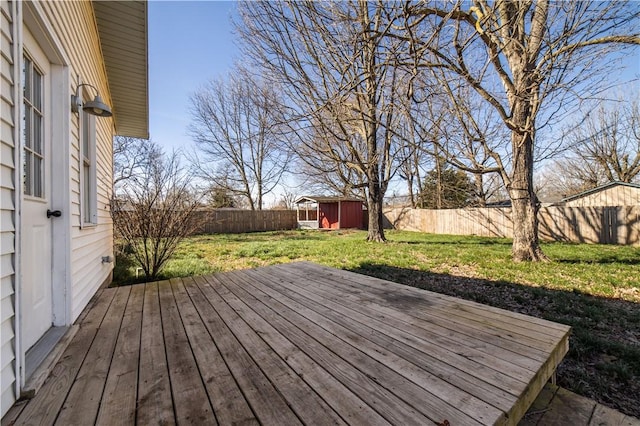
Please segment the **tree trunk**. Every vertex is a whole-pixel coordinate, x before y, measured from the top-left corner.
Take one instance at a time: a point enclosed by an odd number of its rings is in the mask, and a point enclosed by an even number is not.
[[[508,189],[512,205],[513,238],[512,257],[514,261],[537,261],[548,260],[540,248],[538,236],[537,199],[534,189],[533,178],[533,130],[519,132],[515,129],[512,133],[513,161],[513,176]],[[523,118],[522,124],[526,122],[526,106],[518,105],[514,109],[514,118]]]
[[[487,196],[484,189],[484,181],[482,173],[474,173],[474,184],[476,188],[476,192],[477,200],[476,200],[478,207],[486,207],[487,200]]]
[[[385,242],[386,240],[383,227],[383,212],[382,210],[383,198],[378,182],[373,182],[369,184],[368,204],[368,232],[367,241],[374,242]]]
[[[443,196],[442,177],[442,172],[440,160],[436,149],[436,171],[437,175],[436,184],[436,209],[442,209],[443,207],[442,194]]]
[[[407,185],[409,200],[412,208],[415,209],[416,207],[416,203],[414,194],[413,189],[413,178],[408,172],[407,177]]]
[[[520,191],[513,191],[511,196],[512,200],[513,241],[512,250],[512,256],[514,261],[539,261],[548,260],[540,248],[538,236],[538,227],[537,208],[535,198],[522,197],[512,194],[522,192]]]

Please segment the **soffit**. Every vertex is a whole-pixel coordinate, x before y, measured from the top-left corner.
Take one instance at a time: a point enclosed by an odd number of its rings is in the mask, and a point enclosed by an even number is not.
[[[93,5],[108,79],[116,130],[116,134],[126,136],[145,138],[149,138],[148,67],[148,34],[147,1],[93,1]]]

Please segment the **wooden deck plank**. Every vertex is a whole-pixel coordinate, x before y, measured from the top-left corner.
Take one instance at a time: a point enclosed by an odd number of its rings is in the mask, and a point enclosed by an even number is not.
[[[518,425],[519,426],[533,426],[537,425],[544,414],[548,409],[549,405],[555,396],[555,395],[559,387],[548,382],[541,391],[536,399]]]
[[[365,282],[373,290],[368,294],[372,299],[384,302],[393,301],[396,297],[398,289],[403,292],[402,287],[407,287],[406,293],[402,296],[411,295],[423,299],[428,295],[429,305],[450,309],[451,319],[464,318],[466,322],[474,322],[510,333],[520,338],[524,337],[533,340],[536,348],[547,348],[552,347],[556,339],[564,335],[569,327],[532,317],[524,317],[517,313],[496,308],[487,311],[488,306],[477,303],[435,293],[378,279],[373,277],[321,266],[307,262],[301,262],[301,264],[293,263],[286,265],[281,265],[286,269],[291,269],[302,272],[309,277],[313,276],[333,282],[339,286],[354,281],[361,284]]]
[[[303,275],[290,274],[286,284],[291,290],[293,285],[300,291],[316,294],[328,301],[327,312],[340,312],[344,315],[350,314],[353,320],[365,324],[374,321],[377,325],[374,329],[384,331],[391,337],[403,336],[407,341],[417,341],[418,344],[428,342],[428,353],[437,358],[446,357],[452,361],[458,360],[461,371],[486,371],[489,376],[494,376],[496,371],[525,384],[534,370],[531,360],[524,356],[494,347],[486,348],[485,344],[472,337],[465,339],[457,339],[452,330],[438,332],[437,327],[423,319],[425,315],[415,316],[409,315],[396,308],[391,308],[382,304],[371,304],[360,286],[358,293],[343,291],[340,301],[331,301],[331,296],[335,291],[331,283]],[[424,307],[422,312],[433,312],[440,307]],[[506,380],[517,388],[520,384],[512,380]],[[469,362],[480,364],[480,366],[469,366]],[[284,273],[279,271],[278,276],[283,277]],[[412,304],[420,303],[419,299],[412,302]],[[527,367],[520,366],[525,363]]]
[[[493,418],[499,417],[498,409],[506,412],[516,401],[515,396],[494,385],[479,380],[465,371],[455,368],[438,358],[416,350],[416,348],[377,330],[374,323],[370,328],[352,320],[350,312],[344,311],[335,314],[330,310],[321,306],[317,300],[312,300],[297,296],[294,292],[289,291],[278,294],[276,286],[270,289],[263,289],[268,295],[331,333],[357,343],[358,348],[377,360],[394,369],[427,390],[448,402],[453,406],[479,414],[483,410],[491,412],[486,403],[497,409],[493,413]],[[473,394],[480,395],[471,398]]]
[[[446,419],[457,424],[477,424],[478,422],[432,395],[414,383],[394,371],[387,366],[367,356],[357,349],[323,329],[296,312],[278,302],[274,308],[264,314],[270,316],[270,323],[290,340],[314,359],[342,383],[357,393],[390,422],[396,424],[427,424],[434,421],[441,422]],[[273,298],[266,294],[260,295],[262,288],[259,284],[251,289],[251,294],[258,298],[265,304],[273,303]],[[273,312],[287,313],[285,320],[297,325],[295,329],[285,329]],[[234,277],[226,276],[221,281],[231,281]],[[426,416],[423,412],[429,412],[431,417]],[[248,279],[243,278],[243,282],[248,283]],[[256,309],[262,309],[258,306],[251,306]]]
[[[474,308],[490,319],[492,314],[504,315],[504,309],[498,308],[491,306],[434,292],[405,285],[362,274],[355,274],[370,279],[372,284],[382,285],[388,287],[403,288],[408,287],[409,294],[420,294],[422,291],[428,293],[430,299],[438,300],[447,303],[453,302]],[[566,325],[561,324],[535,317],[512,311],[508,311],[511,318],[523,321],[523,322],[540,326],[543,329],[551,336],[562,337],[567,328]],[[288,264],[289,266],[298,265],[308,268],[327,275],[327,277],[336,276],[340,276],[345,277],[354,272],[329,267],[308,261],[301,261]],[[529,326],[524,325],[525,328]]]
[[[125,310],[120,331],[117,340],[114,354],[108,374],[102,399],[96,423],[98,425],[129,425],[135,423],[135,415],[137,394],[138,368],[140,349],[140,339],[142,324],[142,310],[144,298],[144,285],[136,285],[131,287],[131,291]]]
[[[519,420],[567,351],[569,327],[357,274],[303,262],[101,291],[78,319],[80,330],[34,400],[14,408],[3,422],[16,420],[16,424],[195,424],[437,424],[513,424]],[[582,423],[586,414],[574,401],[561,395],[550,400],[553,407],[580,412],[570,418],[573,425]],[[628,418],[595,405],[588,422],[626,422]],[[544,424],[562,421],[556,409],[525,418],[522,424]]]
[[[175,424],[175,418],[168,369],[167,365],[159,301],[158,284],[154,282],[145,285],[143,306],[142,327],[143,332],[141,336],[139,370],[136,424],[141,425],[160,424],[167,425]]]
[[[359,282],[366,281],[368,286],[380,290],[373,293],[385,302],[389,297],[391,301],[398,288],[408,287],[406,295],[415,295],[419,297],[424,292],[429,295],[429,300],[432,304],[441,308],[455,308],[454,314],[467,318],[471,316],[480,322],[487,321],[489,325],[495,321],[497,327],[504,327],[524,335],[533,334],[532,338],[545,343],[557,337],[561,337],[566,330],[567,326],[538,318],[524,315],[516,312],[508,311],[490,306],[429,291],[384,280],[370,276],[327,267],[309,262],[283,264],[284,267],[299,271],[304,270],[307,275],[314,275],[334,282],[339,286],[345,282]],[[502,311],[502,315],[496,315]]]
[[[226,298],[232,303],[235,311],[252,327],[295,372],[299,377],[307,383],[346,421],[351,424],[386,425],[390,424],[385,420],[354,393],[348,389],[280,333],[262,317],[251,309],[244,300],[237,297],[238,290],[234,288],[235,293],[225,292]],[[296,327],[290,323],[289,327]],[[229,289],[225,282],[225,288]]]
[[[456,370],[462,372],[466,371],[476,378],[506,391],[514,395],[518,395],[526,385],[524,381],[506,374],[498,369],[504,365],[493,367],[478,363],[476,359],[470,359],[456,353],[457,349],[453,350],[439,347],[430,340],[422,338],[419,330],[412,330],[412,324],[402,322],[394,323],[393,318],[370,311],[368,307],[350,304],[348,308],[330,299],[331,293],[324,292],[316,287],[323,285],[319,282],[313,282],[311,286],[303,286],[291,279],[282,278],[278,273],[277,284],[287,288],[289,295],[299,294],[313,301],[315,294],[318,303],[322,305],[322,315],[335,315],[334,311],[347,317],[352,321],[357,322],[362,329],[358,334],[369,335],[373,332],[366,328],[381,332],[393,339],[412,347],[434,359],[446,360],[447,364]],[[359,311],[367,311],[369,315],[363,314]],[[265,274],[269,272],[261,271],[256,273]]]
[[[13,426],[17,424],[17,420],[20,415],[29,402],[30,401],[26,399],[19,400],[14,403],[7,413],[1,418],[0,426]],[[25,422],[22,423],[25,424]]]
[[[344,422],[333,409],[316,394],[314,390],[295,373],[260,336],[257,332],[250,327],[234,309],[239,306],[226,287],[219,281],[219,285],[203,287],[203,291],[211,303],[215,305],[219,314],[223,319],[229,328],[252,356],[263,372],[276,387],[303,423],[310,424],[327,425],[344,424]]]
[[[421,309],[419,316],[414,316],[419,323],[424,322],[426,328],[436,331],[440,330],[447,336],[458,336],[469,341],[475,341],[474,346],[480,347],[485,343],[494,348],[499,347],[525,357],[534,361],[541,361],[547,359],[548,351],[541,349],[539,341],[522,335],[513,335],[501,328],[497,328],[483,320],[478,321],[456,316],[455,306],[445,304],[452,301],[448,299],[431,304],[432,300],[430,293],[424,293],[421,298],[428,297],[430,306],[425,309]],[[397,308],[412,302],[416,302],[416,298],[407,298],[400,296],[396,288],[392,291],[387,287],[374,286],[374,289],[380,290],[382,294],[378,300],[372,300],[371,292],[363,296],[365,300],[375,304],[386,303],[394,306],[396,312],[411,315],[409,310]],[[361,285],[376,284],[376,281],[371,281],[371,277],[350,274],[334,281],[327,277],[322,280],[339,283],[341,291],[362,296]],[[318,279],[317,273],[301,272],[306,279]],[[418,290],[412,294],[419,298],[419,292],[424,290]],[[302,269],[295,268],[294,271],[300,273]]]
[[[119,287],[100,327],[63,406],[56,421],[60,425],[68,425],[73,423],[82,424],[93,424],[96,420],[101,398],[103,393],[109,368],[111,363],[122,319],[131,289],[130,287]]]
[[[16,424],[18,418],[22,412],[29,402],[29,400],[24,399],[22,400],[18,400],[1,419],[1,426],[12,426]]]
[[[101,292],[91,304],[92,308],[82,320],[80,329],[63,354],[62,358],[54,368],[49,377],[35,396],[21,412],[15,422],[16,425],[29,424],[49,425],[53,424],[72,386],[82,364],[88,352],[109,307],[116,293],[115,290],[109,289]]]
[[[163,281],[158,284],[160,299],[160,308],[163,327],[166,355],[174,407],[176,422],[181,425],[185,424],[196,425],[217,425],[216,420],[197,365],[189,344],[172,289],[171,281]]]
[[[174,294],[191,347],[197,363],[218,423],[222,425],[241,424],[246,426],[259,424],[257,420],[225,363],[214,341],[214,337],[210,335],[185,289],[185,285],[195,285],[192,278],[184,278],[180,280],[171,281]]]
[[[523,416],[529,406],[535,399],[538,394],[568,350],[568,340],[570,327],[564,326],[559,326],[564,327],[565,331],[564,335],[557,341],[556,346],[548,349],[548,356],[528,382],[527,386],[518,393],[518,402],[513,406],[508,414],[510,419],[518,419]],[[370,285],[378,288],[382,287],[382,290],[387,291],[381,283],[385,282],[377,279],[371,281],[368,277],[343,271],[337,271],[341,275],[342,279],[332,278],[330,282],[334,283],[342,289],[345,281],[355,280],[370,289]],[[457,299],[448,297],[442,300],[452,302],[448,305],[445,303],[438,307],[448,312],[457,309]],[[308,269],[303,267],[294,269],[307,278],[311,275]],[[547,321],[542,320],[542,324],[537,321],[531,321],[528,326],[536,328],[543,327]],[[502,311],[503,316],[509,318],[514,314],[508,311]],[[357,310],[361,304],[354,301],[351,305]],[[412,293],[418,297],[420,294],[420,290],[412,289]],[[270,268],[262,268],[260,273],[266,273]],[[331,272],[336,270],[330,268],[319,267],[321,269],[327,269]],[[291,269],[291,264],[283,267],[286,269]],[[424,296],[432,297],[427,291]],[[424,339],[422,343],[429,342],[429,339]],[[394,287],[398,285],[391,283],[387,283]],[[429,309],[435,309],[436,307],[430,305]],[[310,288],[315,291],[316,285]],[[396,289],[401,292],[401,287]],[[397,307],[398,313],[401,309]],[[487,322],[483,320],[483,325]],[[468,367],[465,367],[466,372]]]
[[[215,337],[220,352],[238,384],[242,390],[255,415],[261,423],[277,425],[281,424],[293,425],[302,423],[288,406],[278,391],[263,373],[219,316],[216,310],[206,298],[199,287],[204,281],[204,277],[196,277],[194,281],[198,286],[186,286],[187,291],[206,327],[210,334]]]

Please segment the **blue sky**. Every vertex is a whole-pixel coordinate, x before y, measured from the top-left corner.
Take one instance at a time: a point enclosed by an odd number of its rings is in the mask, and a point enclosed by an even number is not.
[[[234,13],[236,6],[232,1],[155,1],[148,2],[149,10],[149,62],[150,130],[151,138],[167,149],[191,146],[191,140],[186,131],[190,121],[189,108],[189,96],[210,79],[228,72],[239,55],[238,49],[235,43],[230,17]],[[627,60],[627,66],[622,81],[640,77],[640,56],[636,55]]]
[[[208,80],[228,71],[237,55],[238,50],[233,41],[232,27],[229,16],[236,10],[234,2],[190,1],[150,1],[148,5],[149,9],[149,87],[150,109],[150,137],[168,151],[174,148],[187,147],[191,145],[191,139],[186,133],[190,121],[189,110],[189,96]]]
[[[152,0],[148,2],[149,12],[149,87],[150,109],[150,137],[168,151],[179,147],[191,152],[192,142],[187,132],[190,123],[189,96],[210,79],[227,73],[239,55],[239,50],[235,44],[232,25],[230,18],[236,9],[235,3],[230,1],[164,1]],[[640,78],[640,49],[636,49],[637,53],[625,60],[627,68],[622,75],[618,75],[622,82]],[[639,84],[637,79],[633,84],[637,92]],[[276,197],[280,195],[277,190],[271,197]]]

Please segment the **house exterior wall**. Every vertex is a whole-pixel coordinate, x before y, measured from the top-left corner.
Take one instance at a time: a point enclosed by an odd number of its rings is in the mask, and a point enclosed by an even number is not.
[[[16,363],[14,323],[15,313],[15,209],[15,189],[14,185],[16,136],[15,129],[15,121],[16,95],[15,86],[17,65],[15,40],[17,35],[17,28],[15,24],[16,10],[16,2],[3,0],[0,3],[0,119],[0,342],[1,412],[3,416],[15,399],[15,367]]]
[[[576,199],[565,202],[565,207],[589,207],[612,206],[633,206],[640,205],[640,188],[621,185],[617,185],[584,196]]]
[[[58,130],[52,138],[53,185],[59,188],[52,198],[53,208],[62,210],[63,215],[53,229],[54,266],[52,271],[54,295],[64,312],[53,317],[54,325],[70,325],[76,319],[100,286],[110,279],[113,263],[102,263],[102,256],[113,256],[113,231],[109,210],[112,176],[112,139],[114,127],[112,118],[96,118],[97,225],[81,227],[80,127],[78,114],[70,112],[70,98],[79,83],[89,83],[95,86],[106,103],[111,104],[109,90],[92,3],[88,1],[76,2],[24,2],[0,0],[1,73],[0,120],[0,202],[0,233],[1,373],[1,415],[5,414],[14,402],[22,380],[20,363],[26,349],[21,347],[19,335],[20,325],[19,305],[20,281],[19,267],[20,263],[19,231],[21,188],[19,146],[21,104],[22,26],[33,25],[40,35],[36,40],[50,58],[58,76],[49,92],[56,106],[51,111]],[[24,22],[28,10],[31,21],[37,16],[36,24]]]
[[[362,202],[356,201],[341,201],[341,207],[340,228],[357,228],[359,229],[363,228],[363,213]]]
[[[109,201],[111,196],[112,168],[112,139],[114,131],[112,118],[96,118],[96,127],[97,217],[97,226],[81,227],[80,152],[80,127],[78,114],[70,114],[69,130],[70,134],[70,144],[69,195],[67,208],[70,218],[70,264],[71,296],[70,301],[71,323],[77,318],[95,292],[109,278],[113,264],[101,262],[103,256],[113,256],[113,229],[109,209]],[[91,1],[81,2],[44,2],[40,4],[56,36],[66,51],[69,62],[69,96],[74,92],[79,83],[89,83],[95,86],[107,104],[111,104],[107,79]]]

